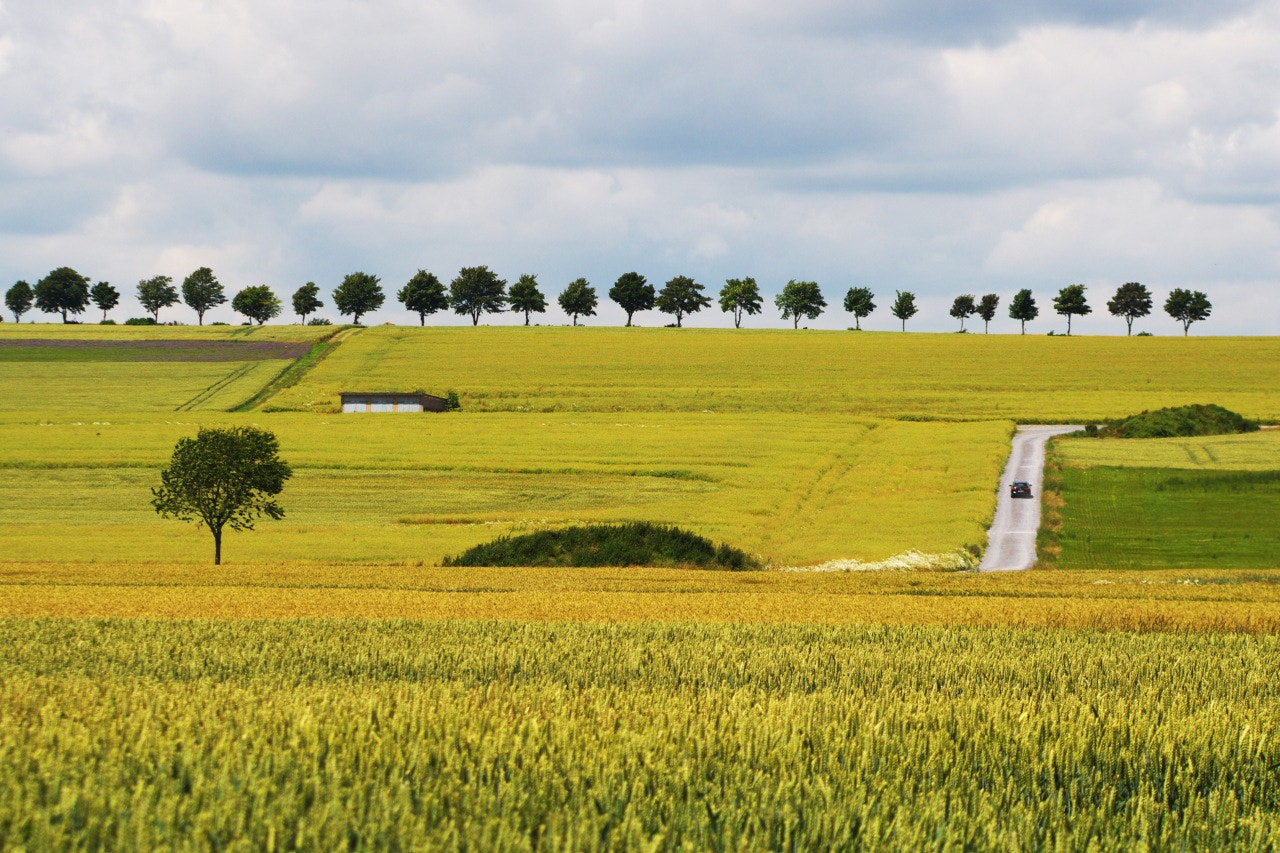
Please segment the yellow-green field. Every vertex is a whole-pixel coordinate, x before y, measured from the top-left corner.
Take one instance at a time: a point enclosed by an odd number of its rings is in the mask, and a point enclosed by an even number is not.
[[[1201,470],[1236,470],[1243,471],[1280,470],[1280,430],[1269,429],[1253,433],[1185,438],[1111,440],[1075,439],[1059,439],[1055,445],[1056,457],[1064,464],[1080,467],[1104,466],[1125,467],[1174,468]]]

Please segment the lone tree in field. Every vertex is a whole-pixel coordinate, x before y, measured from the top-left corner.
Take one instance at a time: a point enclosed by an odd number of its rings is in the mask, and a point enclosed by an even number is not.
[[[168,276],[155,276],[149,279],[139,281],[137,288],[137,297],[139,302],[145,310],[152,314],[154,321],[158,323],[158,314],[161,309],[176,304],[179,300],[179,294],[172,284],[172,278]]]
[[[397,299],[410,311],[418,313],[420,320],[420,326],[425,326],[425,317],[448,308],[448,299],[443,285],[435,275],[420,268],[416,273],[397,294]]]
[[[893,315],[902,321],[902,329],[905,333],[905,327],[906,321],[915,315],[918,311],[915,301],[915,295],[911,292],[895,291],[896,297],[894,302],[890,310]]]
[[[781,319],[793,318],[793,328],[797,328],[801,318],[816,319],[827,305],[816,282],[790,280],[775,299],[775,304],[781,310]]]
[[[1091,313],[1092,309],[1087,303],[1085,293],[1086,287],[1082,284],[1072,284],[1062,288],[1057,296],[1053,300],[1055,312],[1067,318],[1067,335],[1071,335],[1071,322],[1073,316],[1083,316]]]
[[[645,277],[637,272],[626,272],[618,278],[608,294],[609,298],[621,307],[627,314],[626,327],[632,326],[632,317],[635,312],[654,309],[656,297],[654,286],[648,284]]]
[[[463,267],[450,284],[450,304],[457,315],[470,315],[475,327],[484,313],[497,313],[503,311],[507,302],[506,281],[500,278],[486,266]]]
[[[754,316],[762,311],[762,298],[755,278],[749,277],[743,279],[728,279],[719,294],[719,304],[723,312],[732,313],[735,328],[740,328],[744,314]]]
[[[1039,310],[1031,291],[1027,289],[1022,289],[1016,293],[1010,303],[1009,312],[1010,318],[1019,321],[1021,325],[1021,334],[1025,335],[1025,323],[1034,320],[1038,317]]]
[[[989,323],[995,316],[999,305],[1000,299],[998,295],[994,294],[986,294],[979,300],[976,311],[977,315],[984,321],[984,334],[989,333]]]
[[[193,522],[208,527],[214,538],[214,565],[220,564],[222,536],[225,526],[235,530],[253,530],[256,519],[263,516],[278,520],[284,517],[284,510],[274,499],[291,475],[291,468],[278,455],[278,442],[271,432],[251,427],[234,427],[225,429],[201,428],[195,438],[182,438],[177,442],[168,468],[161,472],[161,487],[152,489],[154,510],[163,517]]]
[[[865,287],[852,287],[847,292],[844,298],[844,309],[855,316],[855,330],[860,330],[860,320],[868,316],[875,310],[874,295],[870,289]]]
[[[260,325],[280,314],[282,309],[281,300],[265,285],[258,285],[245,288],[238,292],[232,300],[232,309]]]
[[[563,292],[558,296],[558,303],[564,312],[571,316],[574,326],[578,325],[577,321],[579,316],[594,316],[598,301],[595,289],[589,283],[585,278],[578,278],[569,284]]]
[[[383,304],[385,296],[379,283],[379,277],[362,272],[355,272],[344,277],[343,281],[332,293],[335,305],[340,314],[353,314],[353,322],[358,325],[363,314],[378,310]]]
[[[950,310],[949,315],[960,320],[960,331],[965,332],[965,320],[974,314],[977,310],[976,296],[971,294],[965,294],[956,297]]]
[[[20,324],[22,315],[31,309],[34,299],[34,292],[30,284],[23,280],[19,280],[5,292],[5,306],[13,313],[15,322]]]
[[[524,313],[524,325],[529,326],[531,313],[546,313],[546,298],[539,288],[535,274],[522,274],[516,283],[511,286],[508,293],[510,308],[514,313]]]
[[[68,314],[77,315],[83,312],[89,304],[90,299],[88,279],[69,267],[61,267],[52,271],[35,285],[33,292],[35,307],[45,313],[60,313],[64,324],[68,322]]]
[[[683,316],[697,312],[710,305],[710,298],[703,294],[704,287],[688,276],[677,276],[666,283],[656,298],[655,306],[660,312],[675,315],[677,327],[682,327]]]
[[[182,297],[184,302],[198,314],[198,325],[203,325],[203,316],[208,309],[226,303],[226,297],[221,284],[208,267],[200,267],[186,277],[182,285]]]
[[[323,302],[318,299],[319,288],[314,282],[307,282],[292,294],[292,308],[300,317],[302,324],[306,324],[306,317],[323,306]]]
[[[1164,305],[1166,313],[1174,319],[1182,323],[1185,337],[1188,333],[1191,323],[1207,319],[1211,315],[1212,306],[1205,293],[1179,288],[1173,290]]]
[[[119,292],[107,282],[102,281],[95,284],[90,291],[90,296],[96,307],[103,311],[103,320],[107,320],[107,312],[118,305],[120,296]]]
[[[1137,282],[1129,282],[1120,286],[1112,299],[1107,302],[1107,308],[1111,315],[1124,318],[1127,325],[1127,334],[1132,336],[1132,326],[1135,319],[1148,316],[1151,312],[1153,301],[1150,291],[1143,285]]]

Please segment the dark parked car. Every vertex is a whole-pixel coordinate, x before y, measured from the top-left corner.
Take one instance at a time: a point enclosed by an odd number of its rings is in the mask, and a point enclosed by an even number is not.
[[[1018,481],[1011,484],[1011,498],[1028,498],[1032,497],[1032,491],[1029,482]]]

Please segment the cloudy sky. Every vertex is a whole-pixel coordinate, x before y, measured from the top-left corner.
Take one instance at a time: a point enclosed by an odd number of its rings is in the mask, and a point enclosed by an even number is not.
[[[533,272],[551,298],[579,275],[598,286],[603,324],[623,316],[603,295],[620,273],[636,269],[656,284],[685,273],[717,292],[727,277],[754,276],[771,298],[752,325],[782,326],[771,297],[791,278],[819,281],[832,309],[812,326],[843,329],[853,321],[839,306],[850,285],[871,286],[880,306],[865,327],[894,329],[887,307],[895,289],[915,291],[923,309],[909,329],[952,330],[947,310],[955,294],[1034,290],[1043,308],[1034,332],[1066,327],[1047,304],[1065,283],[1086,283],[1095,313],[1073,325],[1081,333],[1124,333],[1104,304],[1119,283],[1140,280],[1162,298],[1174,286],[1206,290],[1216,307],[1197,334],[1275,334],[1280,319],[1280,0],[721,0],[307,0],[0,0],[0,283],[35,279],[64,264],[127,294],[117,318],[141,313],[132,297],[138,279],[211,266],[228,290],[267,283],[284,299],[309,279],[327,293],[353,270],[381,276],[389,303],[368,321],[409,322],[393,293],[420,267],[449,280],[461,266],[487,264],[508,280]],[[1162,313],[1136,325],[1161,334],[1179,331]],[[693,325],[731,325],[716,309],[696,316]],[[194,322],[191,310],[175,306],[160,318]],[[1015,331],[1003,308],[992,331]],[[636,321],[657,326],[669,318],[649,312]],[[236,320],[225,305],[206,319]],[[557,308],[543,322],[566,322]]]

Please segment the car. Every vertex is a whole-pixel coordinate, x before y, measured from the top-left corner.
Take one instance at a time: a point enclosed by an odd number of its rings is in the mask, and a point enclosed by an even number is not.
[[[1023,481],[1018,481],[1011,484],[1011,498],[1032,498],[1032,493],[1031,485]]]

